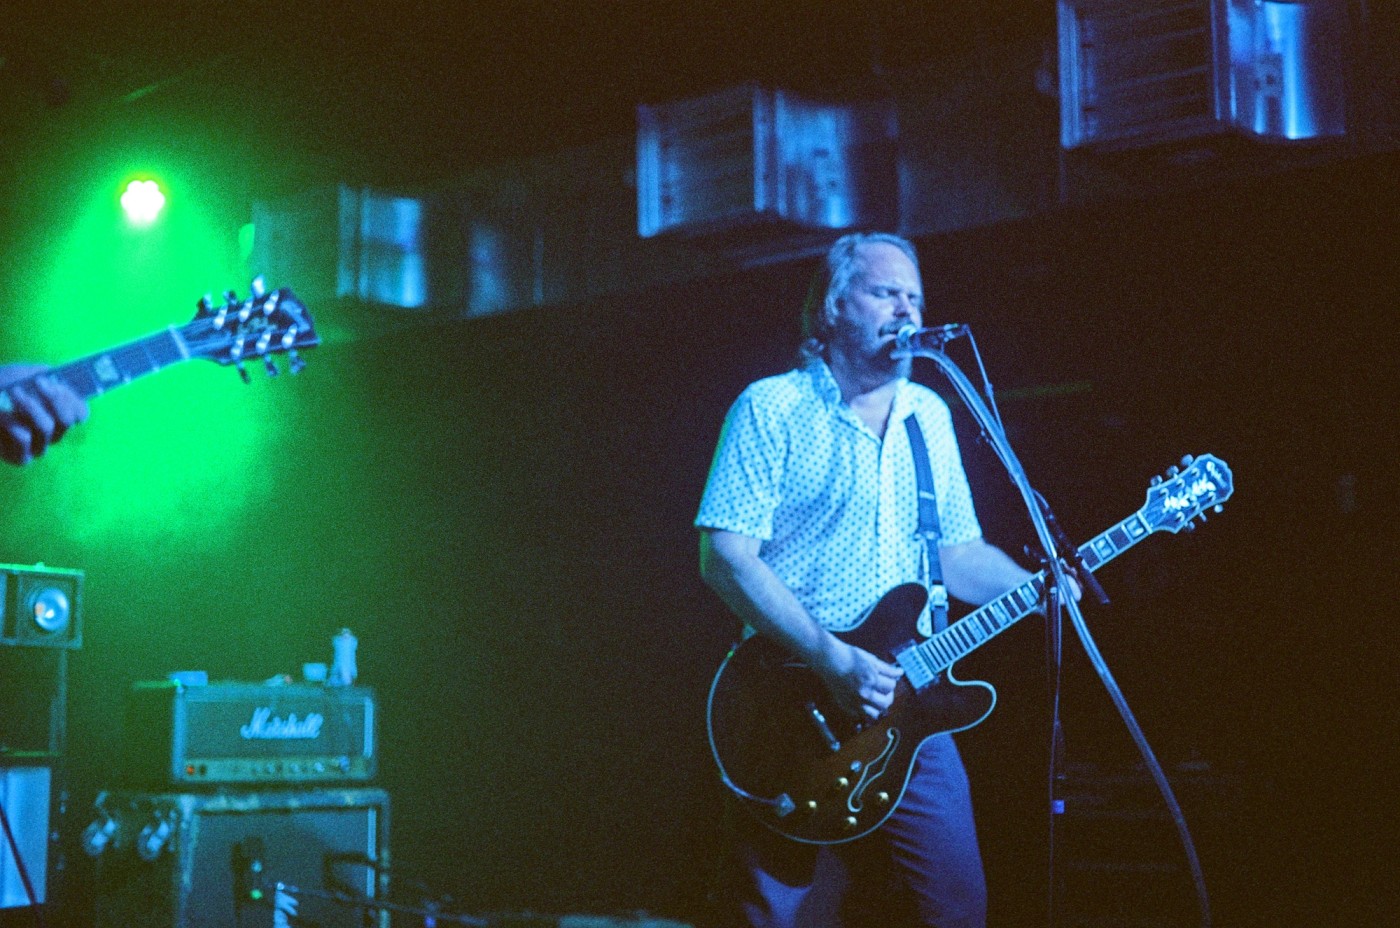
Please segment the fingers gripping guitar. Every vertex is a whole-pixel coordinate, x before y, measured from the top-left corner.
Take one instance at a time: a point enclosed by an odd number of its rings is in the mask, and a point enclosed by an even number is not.
[[[828,636],[832,645],[826,651],[832,660],[824,666],[814,668],[839,707],[856,718],[876,720],[889,709],[894,699],[897,681],[904,675],[902,669],[853,644]]]

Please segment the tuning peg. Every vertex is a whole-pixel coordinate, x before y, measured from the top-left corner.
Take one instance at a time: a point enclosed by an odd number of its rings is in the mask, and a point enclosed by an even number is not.
[[[289,368],[289,372],[294,375],[299,373],[306,367],[306,362],[295,349],[288,350]]]
[[[200,298],[197,304],[197,311],[199,316],[206,316],[212,314],[213,301],[211,295],[207,293]]]
[[[240,359],[235,366],[244,384],[248,384],[251,382],[251,378],[245,367],[243,362]]]
[[[264,277],[260,275],[252,279],[250,286],[250,294],[255,299],[261,299],[266,293],[266,286]]]
[[[1158,475],[1154,475],[1149,482],[1150,487],[1156,487],[1161,485],[1163,481],[1162,476]]]
[[[1168,468],[1165,473],[1168,478],[1173,478],[1177,476],[1180,471],[1177,466],[1173,465]]]
[[[1196,526],[1193,521],[1188,521],[1183,525],[1183,529],[1188,532],[1193,532]]]
[[[1194,456],[1187,453],[1181,460],[1181,466],[1184,468],[1189,468],[1194,460]]]
[[[1213,512],[1218,514],[1223,512],[1223,505],[1219,504],[1213,507]]]
[[[265,355],[263,358],[264,366],[268,377],[275,377],[279,375],[279,370],[274,362],[272,355]]]

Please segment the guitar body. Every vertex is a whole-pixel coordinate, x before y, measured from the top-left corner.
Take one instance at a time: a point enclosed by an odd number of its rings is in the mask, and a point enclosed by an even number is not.
[[[877,721],[862,723],[837,707],[818,675],[773,641],[755,634],[736,647],[723,662],[712,684],[708,706],[710,744],[722,773],[751,812],[767,826],[799,842],[823,844],[843,843],[869,834],[889,817],[904,793],[919,746],[932,735],[970,728],[986,717],[995,705],[995,690],[984,682],[960,682],[946,672],[918,690],[901,678],[890,710]],[[853,630],[836,636],[893,664],[895,652],[907,646],[916,635],[915,624],[928,595],[919,584],[905,584],[888,592]]]

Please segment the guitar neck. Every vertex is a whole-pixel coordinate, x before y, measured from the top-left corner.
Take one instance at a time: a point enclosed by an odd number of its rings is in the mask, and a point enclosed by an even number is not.
[[[189,350],[175,327],[165,330],[112,349],[51,369],[43,375],[57,378],[86,400],[133,380],[189,358]]]
[[[933,673],[944,670],[1036,609],[1045,594],[1047,571],[1041,571],[1024,583],[979,608],[917,646],[916,650]],[[1085,566],[1094,571],[1150,535],[1152,530],[1140,512],[1117,524],[1084,544],[1077,550]]]

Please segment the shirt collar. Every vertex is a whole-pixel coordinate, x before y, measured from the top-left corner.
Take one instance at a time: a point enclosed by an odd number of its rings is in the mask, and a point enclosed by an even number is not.
[[[812,386],[817,396],[834,409],[848,409],[842,397],[841,390],[825,360],[819,356],[808,360],[803,369],[811,379]],[[890,421],[893,422],[904,417],[908,404],[909,379],[901,377],[898,381],[894,395]]]
[[[819,397],[834,405],[841,405],[843,401],[840,388],[826,361],[820,357],[815,357],[808,360],[803,369],[812,379],[813,387]],[[909,379],[901,377],[898,381],[895,394],[895,403],[897,408],[908,391]]]

